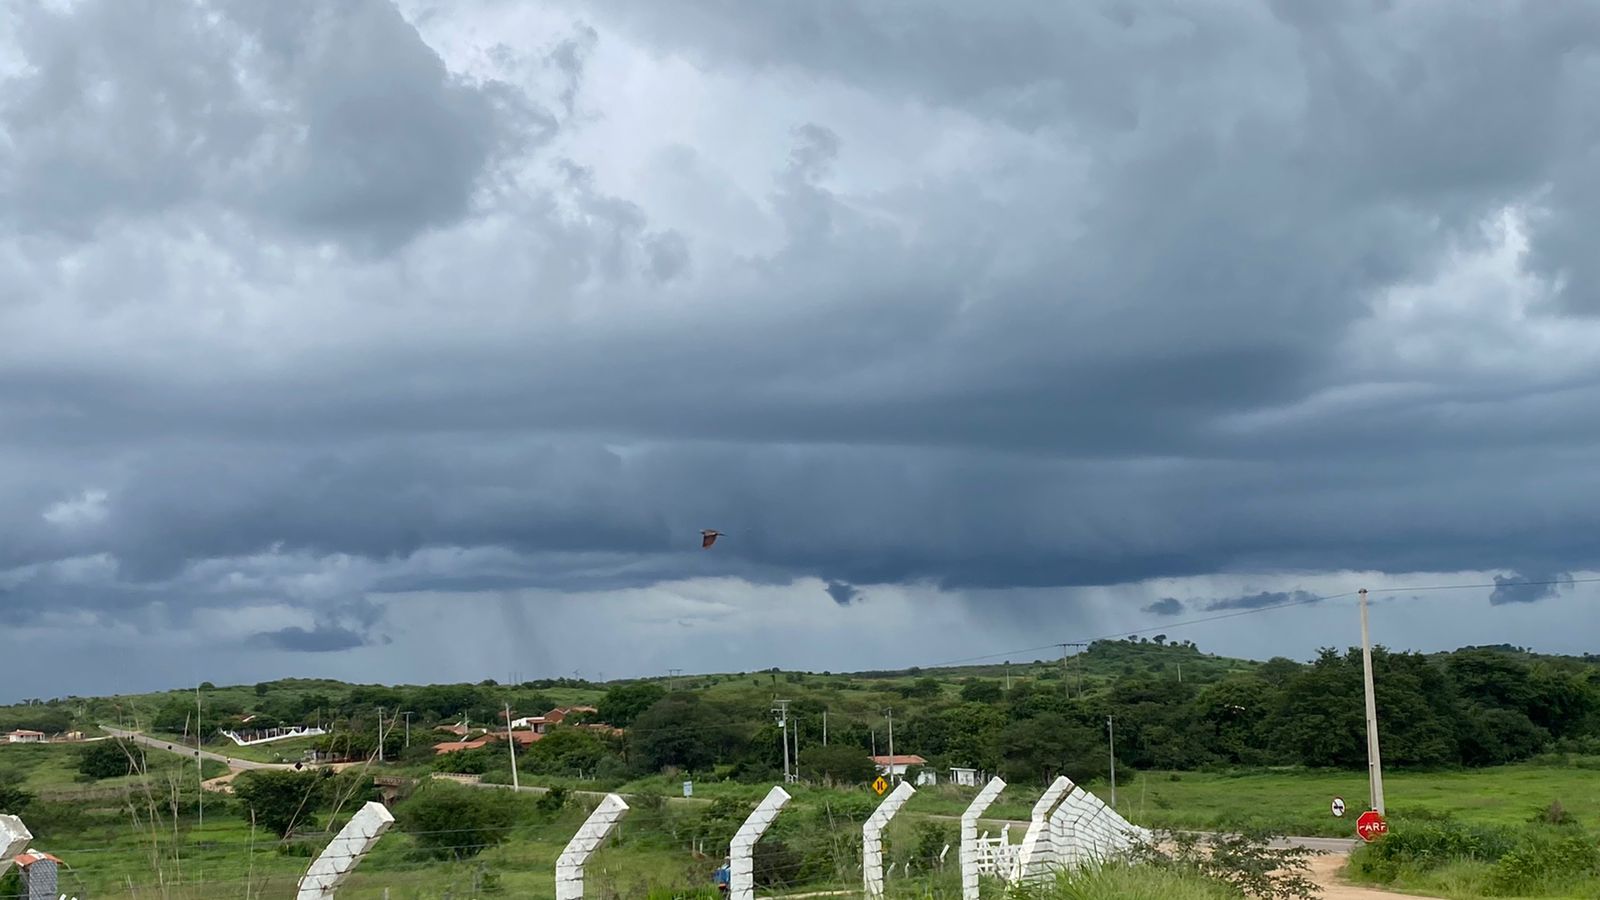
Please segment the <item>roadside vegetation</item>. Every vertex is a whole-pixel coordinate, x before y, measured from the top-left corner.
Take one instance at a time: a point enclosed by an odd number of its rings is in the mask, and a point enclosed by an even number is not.
[[[1514,825],[1466,822],[1447,815],[1394,818],[1390,833],[1370,846],[1361,847],[1352,857],[1348,871],[1353,879],[1408,892],[1424,892],[1462,900],[1481,898],[1600,898],[1600,833],[1570,813],[1561,802],[1554,802],[1529,821]]]

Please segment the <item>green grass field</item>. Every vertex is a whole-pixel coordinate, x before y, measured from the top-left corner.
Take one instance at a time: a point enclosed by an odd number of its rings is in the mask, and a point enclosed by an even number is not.
[[[1118,809],[1137,822],[1157,827],[1202,830],[1255,825],[1306,836],[1350,836],[1353,832],[1355,815],[1367,805],[1366,773],[1286,771],[1235,775],[1192,773],[1142,773],[1134,783],[1118,787]],[[1385,807],[1391,816],[1403,817],[1412,812],[1450,813],[1463,820],[1485,824],[1517,824],[1527,821],[1557,799],[1581,820],[1600,822],[1600,760],[1579,759],[1567,765],[1532,763],[1459,772],[1393,772],[1385,774]],[[1335,795],[1345,799],[1348,811],[1344,820],[1333,817],[1328,807]],[[1096,793],[1106,797],[1103,786],[1096,786]]]
[[[85,792],[132,786],[141,783],[141,777],[136,775],[97,780],[89,779],[79,774],[77,767],[81,744],[0,744],[0,780],[16,784],[44,799],[68,797]],[[144,758],[151,776],[161,777],[187,769],[191,780],[193,776],[193,763],[175,755],[157,751],[149,751]],[[226,774],[227,768],[219,763],[206,761],[202,770],[207,778]]]
[[[67,886],[95,896],[126,896],[130,885],[149,891],[164,879],[168,898],[287,897],[310,857],[282,854],[269,834],[252,833],[235,801],[211,798],[202,827],[189,812],[174,831],[169,821],[136,825],[124,803],[47,804],[27,815],[41,845],[66,859],[75,869]],[[1204,830],[1253,824],[1295,834],[1349,836],[1354,817],[1336,821],[1326,810],[1328,798],[1340,793],[1355,810],[1366,793],[1361,774],[1284,771],[1238,775],[1141,773],[1118,786],[1118,807],[1139,825]],[[553,898],[553,862],[586,813],[575,806],[552,818],[524,812],[505,842],[464,863],[443,863],[417,858],[413,838],[399,831],[384,839],[340,893],[342,897],[398,900],[466,896],[486,878],[510,897]],[[1490,824],[1520,824],[1558,798],[1579,821],[1600,822],[1600,776],[1593,767],[1527,764],[1467,773],[1392,773],[1386,781],[1391,814],[1422,810]],[[771,786],[697,781],[694,800],[674,799],[681,782],[660,777],[628,784],[623,791],[645,790],[668,796],[664,808],[641,806],[624,822],[619,839],[598,854],[591,867],[591,896],[643,897],[651,887],[699,887],[715,861],[695,858],[688,850],[687,825],[719,796],[753,804]],[[954,835],[955,821],[974,791],[940,785],[914,795],[890,831],[890,846],[910,846],[916,829],[932,820]],[[826,809],[851,810],[837,823],[843,844],[859,841],[859,822],[850,817],[878,800],[867,790],[842,791],[795,785],[785,817],[805,817]],[[68,747],[0,747],[0,769],[26,773],[29,787],[74,786]],[[985,819],[1023,819],[1040,789],[1036,786],[1012,786]],[[913,878],[929,897],[946,896],[937,887],[949,873],[925,872]],[[506,795],[506,802],[531,811],[538,795]],[[153,781],[160,781],[159,754],[152,754]],[[1095,793],[1108,796],[1108,785],[1094,785]],[[330,834],[310,840],[320,846]]]

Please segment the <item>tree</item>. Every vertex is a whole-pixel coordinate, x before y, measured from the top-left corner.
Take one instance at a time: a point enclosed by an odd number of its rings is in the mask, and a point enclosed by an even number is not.
[[[519,759],[519,766],[529,772],[552,775],[575,775],[581,772],[594,773],[601,760],[610,754],[610,741],[590,729],[558,726],[552,729],[540,740],[534,743]]]
[[[20,783],[16,783],[9,779],[2,779],[0,783],[0,813],[15,815],[21,815],[37,796],[25,790]]]
[[[860,784],[870,782],[877,772],[876,766],[866,752],[859,747],[836,743],[829,745],[814,745],[802,748],[800,755],[800,770],[803,775],[819,778],[831,783],[844,784]]]
[[[661,686],[652,682],[637,682],[630,684],[616,685],[609,689],[596,705],[598,711],[597,716],[601,721],[619,728],[628,728],[644,712],[668,694]]]
[[[1003,697],[1003,689],[999,683],[991,680],[972,679],[962,686],[960,697],[963,701],[979,703],[999,703]]]
[[[314,814],[323,800],[323,788],[332,771],[253,770],[241,774],[234,782],[235,795],[242,801],[241,812],[245,819],[269,830],[281,837],[287,837],[298,826],[314,825]]]
[[[635,763],[649,772],[672,766],[691,771],[702,771],[717,762],[727,747],[730,736],[725,717],[695,694],[679,692],[665,695],[638,717],[629,733],[630,746],[635,754]]]
[[[484,791],[439,781],[429,781],[398,807],[396,818],[402,828],[411,834],[419,847],[437,859],[465,859],[503,841],[515,820],[514,798],[499,791]]]
[[[78,771],[85,776],[97,779],[111,778],[140,773],[143,769],[143,752],[117,738],[91,742],[82,748],[79,756]]]

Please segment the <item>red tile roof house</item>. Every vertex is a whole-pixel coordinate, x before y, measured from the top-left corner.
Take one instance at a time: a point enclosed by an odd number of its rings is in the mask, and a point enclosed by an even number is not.
[[[872,756],[872,760],[876,765],[880,774],[887,776],[893,775],[902,777],[911,768],[917,766],[925,766],[927,761],[922,757],[915,755],[897,755],[891,756]]]
[[[42,743],[45,739],[45,734],[41,732],[23,729],[19,729],[6,734],[7,742],[12,743]]]

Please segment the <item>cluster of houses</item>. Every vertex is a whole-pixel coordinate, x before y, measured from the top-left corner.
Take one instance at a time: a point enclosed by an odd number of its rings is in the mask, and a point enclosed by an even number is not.
[[[572,706],[553,709],[543,715],[512,718],[503,729],[472,728],[466,721],[456,725],[440,726],[438,730],[454,735],[458,740],[441,742],[435,745],[435,752],[439,755],[480,748],[493,743],[513,742],[519,746],[527,746],[541,739],[552,726],[563,724],[599,731],[608,734],[622,734],[621,730],[608,725],[588,723],[569,723],[568,720],[586,714],[596,714],[598,709],[587,706]],[[506,714],[502,713],[501,720],[507,719]]]
[[[48,737],[44,732],[25,729],[17,729],[4,735],[6,743],[18,744],[41,743],[77,742],[86,739],[82,731],[72,731]]]

